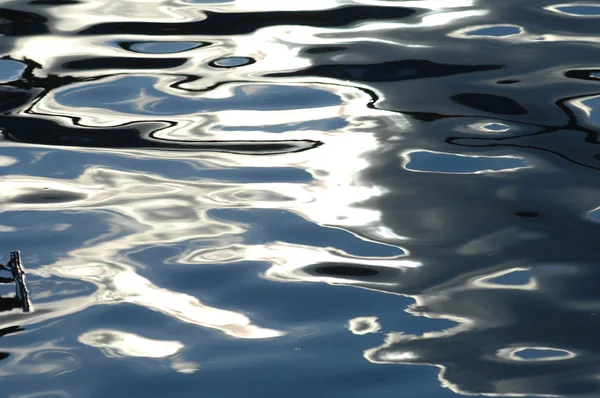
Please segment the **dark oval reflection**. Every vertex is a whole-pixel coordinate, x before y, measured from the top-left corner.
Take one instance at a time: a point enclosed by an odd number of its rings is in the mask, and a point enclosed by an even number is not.
[[[534,218],[539,217],[539,213],[535,212],[527,211],[517,211],[519,212],[515,212],[514,214],[520,217],[529,218]]]
[[[257,61],[249,57],[223,57],[225,58],[220,58],[210,62],[208,66],[219,68],[232,68],[250,65]]]
[[[452,96],[452,100],[464,106],[480,111],[494,114],[511,115],[524,115],[528,113],[527,109],[523,108],[518,102],[510,98],[497,95],[473,93],[463,93]]]
[[[12,203],[33,204],[62,203],[84,200],[86,195],[73,192],[62,191],[54,189],[51,189],[40,192],[34,192],[17,196],[10,200]]]
[[[327,266],[321,266],[314,269],[315,272],[322,275],[335,276],[354,276],[358,277],[373,276],[379,273],[377,270],[365,267],[352,266],[342,265],[331,265]]]

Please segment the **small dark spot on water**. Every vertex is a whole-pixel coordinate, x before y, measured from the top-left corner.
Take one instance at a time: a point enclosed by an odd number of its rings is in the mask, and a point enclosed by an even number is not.
[[[525,211],[517,211],[519,212],[515,212],[514,214],[520,217],[529,218],[535,218],[539,217],[540,214],[535,212]]]
[[[431,312],[431,308],[427,306],[423,305],[418,305],[414,304],[416,305],[410,305],[408,309],[411,313],[419,313],[424,314],[429,313]]]
[[[185,0],[184,3],[203,4],[221,4],[230,3],[234,1],[235,0]]]
[[[427,122],[432,122],[444,119],[444,116],[439,114],[423,112],[412,112],[410,115],[412,118],[418,121]]]
[[[503,80],[499,80],[497,83],[497,84],[501,84],[505,85],[519,83],[520,81],[521,80],[511,79],[507,79]]]
[[[36,5],[61,6],[59,5],[73,5],[81,3],[81,1],[75,0],[34,0],[29,2],[29,4]]]
[[[115,57],[101,57],[97,58],[80,59],[69,61],[63,64],[64,69],[80,70],[95,69],[154,69],[173,68],[183,65],[187,60],[183,58],[131,58],[123,57],[119,58]]]
[[[46,188],[44,193],[37,192],[33,192],[17,196],[10,201],[11,203],[32,204],[57,203],[69,202],[82,200],[86,198],[83,194],[72,192],[56,190],[51,190]],[[51,193],[45,193],[49,191]]]
[[[305,49],[304,52],[308,54],[317,54],[326,53],[337,52],[346,50],[346,47],[338,46],[324,46],[322,47],[314,47]]]
[[[219,68],[231,68],[249,65],[255,63],[256,61],[249,57],[225,57],[210,62],[208,66]]]
[[[330,266],[324,266],[316,268],[315,272],[319,274],[333,276],[354,276],[358,277],[371,276],[377,275],[379,272],[376,270],[371,268],[354,266],[338,265],[332,265]]]

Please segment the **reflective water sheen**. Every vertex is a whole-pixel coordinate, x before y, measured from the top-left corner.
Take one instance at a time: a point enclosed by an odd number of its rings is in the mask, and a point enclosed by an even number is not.
[[[0,262],[6,263],[10,250],[21,249],[34,311],[27,314],[18,309],[10,285],[0,285],[0,375],[3,398],[138,397],[313,397],[598,396],[600,392],[600,252],[600,63],[600,3],[505,0],[297,0],[12,0],[0,5],[0,171]]]

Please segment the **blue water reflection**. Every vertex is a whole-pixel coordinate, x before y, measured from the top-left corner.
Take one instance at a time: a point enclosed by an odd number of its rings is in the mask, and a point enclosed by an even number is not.
[[[600,16],[600,5],[596,4],[571,4],[573,5],[565,4],[557,6],[550,8],[564,14],[571,16],[592,17],[596,17]]]
[[[123,42],[119,43],[121,46],[130,51],[151,54],[168,54],[184,52],[207,45],[207,43],[199,42],[158,41],[157,41],[149,41],[145,42]]]
[[[22,63],[15,60],[7,59],[0,59],[0,83],[4,83],[16,80],[21,76],[26,67],[26,65]]]
[[[0,262],[6,263],[9,250],[21,249],[34,311],[22,313],[8,269],[0,271],[0,375],[4,397],[213,397],[250,396],[383,397],[529,396],[590,397],[600,393],[600,366],[597,238],[600,218],[598,111],[597,4],[470,0],[256,2],[251,0],[10,1],[0,9],[0,134]]]
[[[227,58],[222,58],[215,60],[210,63],[211,66],[223,68],[231,68],[243,66],[251,64],[255,62],[252,58],[244,57],[225,57]]]
[[[135,115],[162,116],[188,114],[200,112],[213,112],[233,109],[238,110],[281,110],[324,107],[340,104],[339,97],[330,92],[309,87],[286,85],[249,85],[233,87],[226,100],[212,99],[199,96],[192,98],[167,93],[157,88],[159,79],[147,76],[129,76],[110,80],[105,83],[86,84],[78,88],[67,89],[56,93],[55,99],[59,105],[68,106],[73,108],[84,107],[90,107]]]
[[[493,26],[485,27],[474,30],[469,31],[465,34],[468,36],[486,36],[499,37],[515,35],[521,33],[522,29],[516,26],[512,26],[508,25],[509,26]]]
[[[515,157],[472,156],[460,154],[440,153],[425,151],[415,151],[405,155],[408,160],[405,163],[404,167],[409,170],[423,172],[431,172],[456,174],[471,174],[507,171],[514,171],[529,166],[525,160]]]

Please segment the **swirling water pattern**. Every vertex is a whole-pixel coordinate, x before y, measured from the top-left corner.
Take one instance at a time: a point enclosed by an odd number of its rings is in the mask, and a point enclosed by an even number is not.
[[[600,4],[589,2],[458,0],[319,0],[298,2],[235,0],[4,0],[0,8],[0,170],[0,256],[18,248],[23,254],[34,311],[26,314],[14,309],[9,286],[0,285],[0,374],[3,396],[14,398],[258,396],[320,397],[568,396],[597,396],[600,392],[600,301],[597,245],[600,229],[599,147],[600,75],[597,52],[600,41]]]

